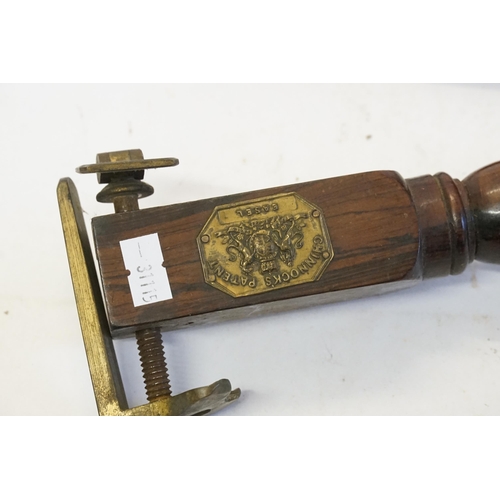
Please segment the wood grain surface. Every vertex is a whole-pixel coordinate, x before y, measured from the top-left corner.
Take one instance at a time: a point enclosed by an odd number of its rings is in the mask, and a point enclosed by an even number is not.
[[[405,182],[397,173],[382,171],[347,176],[168,206],[98,217],[93,220],[93,228],[106,305],[113,335],[117,337],[129,335],[144,327],[154,325],[168,330],[214,320],[221,316],[231,318],[255,312],[259,307],[268,310],[280,310],[323,301],[323,294],[329,293],[328,300],[342,300],[353,295],[342,291],[363,288],[370,294],[381,292],[388,284],[406,281],[408,285],[419,278],[418,266],[419,230],[416,211]],[[205,283],[196,238],[216,206],[250,200],[293,191],[323,210],[335,254],[334,258],[318,281],[272,291],[253,296],[234,298]],[[139,307],[133,305],[119,241],[154,233],[158,234],[173,295],[173,299]]]

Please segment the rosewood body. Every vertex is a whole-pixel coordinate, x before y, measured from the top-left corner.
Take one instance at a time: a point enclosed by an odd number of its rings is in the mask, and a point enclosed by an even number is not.
[[[484,168],[461,183],[445,174],[421,177],[405,181],[396,172],[382,171],[359,174],[168,206],[96,217],[92,223],[105,300],[113,337],[128,336],[146,327],[157,326],[168,330],[230,318],[238,318],[265,311],[275,311],[369,295],[404,288],[422,279],[461,273],[474,258],[500,263],[500,223],[496,222],[495,214],[500,213],[500,190],[492,188],[500,185],[500,163]],[[293,191],[323,211],[335,255],[319,280],[247,297],[232,297],[205,282],[196,239],[216,206],[252,200]],[[134,308],[119,241],[158,233],[173,299]]]

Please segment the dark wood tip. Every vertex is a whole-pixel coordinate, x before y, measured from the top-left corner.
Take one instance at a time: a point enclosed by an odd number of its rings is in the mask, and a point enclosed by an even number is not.
[[[407,183],[413,199],[419,222],[420,240],[420,259],[421,271],[424,278],[442,276],[461,273],[469,263],[475,259],[481,261],[500,264],[500,161],[475,172],[461,182],[444,173],[410,179]]]
[[[466,178],[463,183],[468,195],[470,207],[474,220],[476,245],[475,254],[475,258],[481,261],[493,263],[500,263],[500,162],[496,162],[475,172]]]

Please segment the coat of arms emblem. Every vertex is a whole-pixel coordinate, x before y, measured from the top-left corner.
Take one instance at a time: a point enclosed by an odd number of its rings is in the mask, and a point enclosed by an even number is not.
[[[306,225],[303,220],[309,218],[307,213],[292,215],[279,215],[259,220],[251,220],[232,225],[221,231],[216,232],[215,236],[221,238],[231,261],[239,260],[240,270],[246,274],[252,274],[256,269],[262,276],[280,270],[279,260],[290,268],[294,263],[298,248],[302,248],[304,241],[304,235],[302,230]]]
[[[318,208],[294,193],[289,193],[264,199],[253,200],[235,204],[216,207],[198,238],[198,242],[205,279],[207,283],[235,297],[251,295],[315,280],[319,278],[333,257],[333,251],[323,215]]]

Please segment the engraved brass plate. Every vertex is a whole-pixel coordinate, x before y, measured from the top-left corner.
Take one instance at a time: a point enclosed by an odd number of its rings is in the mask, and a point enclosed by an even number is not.
[[[287,193],[270,197],[216,207],[197,239],[205,281],[210,285],[234,297],[248,296],[318,280],[332,259],[334,254],[324,217],[320,209],[295,193]]]

